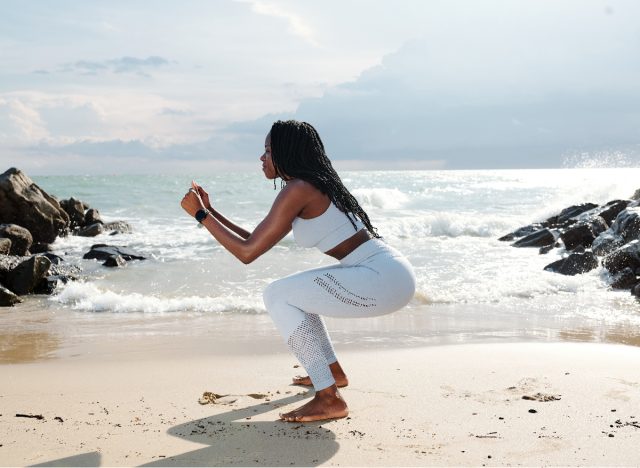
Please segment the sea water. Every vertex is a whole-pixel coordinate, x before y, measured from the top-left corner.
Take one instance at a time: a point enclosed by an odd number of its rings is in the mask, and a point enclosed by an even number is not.
[[[574,277],[544,271],[544,266],[562,257],[562,248],[541,255],[536,248],[515,248],[496,239],[519,227],[548,218],[568,206],[585,202],[602,204],[615,199],[628,199],[640,186],[640,169],[596,169],[343,172],[343,181],[359,201],[386,242],[403,252],[413,264],[417,278],[416,295],[406,309],[383,318],[352,320],[329,319],[329,327],[337,343],[402,345],[521,339],[571,339],[613,341],[638,344],[640,325],[640,303],[627,291],[610,290],[608,272],[602,268]],[[93,238],[71,236],[55,240],[53,252],[82,267],[81,279],[61,287],[53,296],[34,296],[19,306],[0,312],[0,325],[6,330],[64,335],[82,339],[167,334],[201,337],[212,334],[237,341],[273,338],[276,334],[262,303],[262,290],[272,280],[301,270],[336,263],[316,250],[297,247],[291,234],[250,265],[241,264],[178,206],[192,178],[208,190],[214,208],[247,230],[255,228],[268,211],[278,191],[261,174],[227,173],[216,175],[154,176],[41,176],[32,178],[42,189],[62,199],[73,196],[99,210],[104,221],[123,220],[131,224],[133,233],[111,236],[106,233]],[[98,261],[81,259],[95,242],[126,246],[148,258],[143,261],[130,261],[125,268],[105,268]]]

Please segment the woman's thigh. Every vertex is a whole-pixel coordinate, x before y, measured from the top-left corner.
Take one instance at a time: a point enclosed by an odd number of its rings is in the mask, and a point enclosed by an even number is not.
[[[338,265],[314,269],[294,274],[271,283],[265,291],[265,303],[268,297],[277,297],[279,301],[285,301],[289,305],[308,313],[334,317],[366,317],[386,314],[398,309],[407,303],[401,299],[398,303],[398,292],[396,282],[398,269],[394,262],[380,261],[361,265],[348,266]]]

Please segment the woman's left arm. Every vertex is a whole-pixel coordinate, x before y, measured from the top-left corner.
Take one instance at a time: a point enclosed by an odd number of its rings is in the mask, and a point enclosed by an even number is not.
[[[291,229],[292,222],[305,205],[308,199],[303,186],[296,184],[288,184],[277,196],[268,214],[245,240],[226,227],[212,215],[207,216],[202,223],[218,242],[242,262],[246,264],[250,263],[270,249],[282,239]],[[183,198],[181,206],[193,217],[199,209],[203,209],[202,202],[197,194],[191,191]]]

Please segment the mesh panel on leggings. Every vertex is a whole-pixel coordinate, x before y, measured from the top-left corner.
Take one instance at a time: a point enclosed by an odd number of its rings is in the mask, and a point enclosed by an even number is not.
[[[324,356],[328,364],[331,364],[337,362],[337,358],[329,336],[323,319],[319,315],[313,314],[308,314],[307,319],[313,327],[314,333],[318,338]]]
[[[335,383],[323,351],[319,337],[317,323],[309,319],[311,315],[307,313],[307,316],[293,332],[286,342],[292,351],[306,371],[311,379],[315,389],[318,390],[325,388]]]

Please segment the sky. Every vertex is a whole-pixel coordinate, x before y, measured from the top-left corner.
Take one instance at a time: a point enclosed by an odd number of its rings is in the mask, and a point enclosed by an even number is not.
[[[299,119],[317,127],[329,155],[338,169],[477,169],[640,165],[640,1],[588,0],[393,0],[332,0],[88,1],[3,0],[0,18],[0,170],[15,166],[35,175],[137,173],[210,173],[233,170],[259,170],[265,136],[276,119]]]

